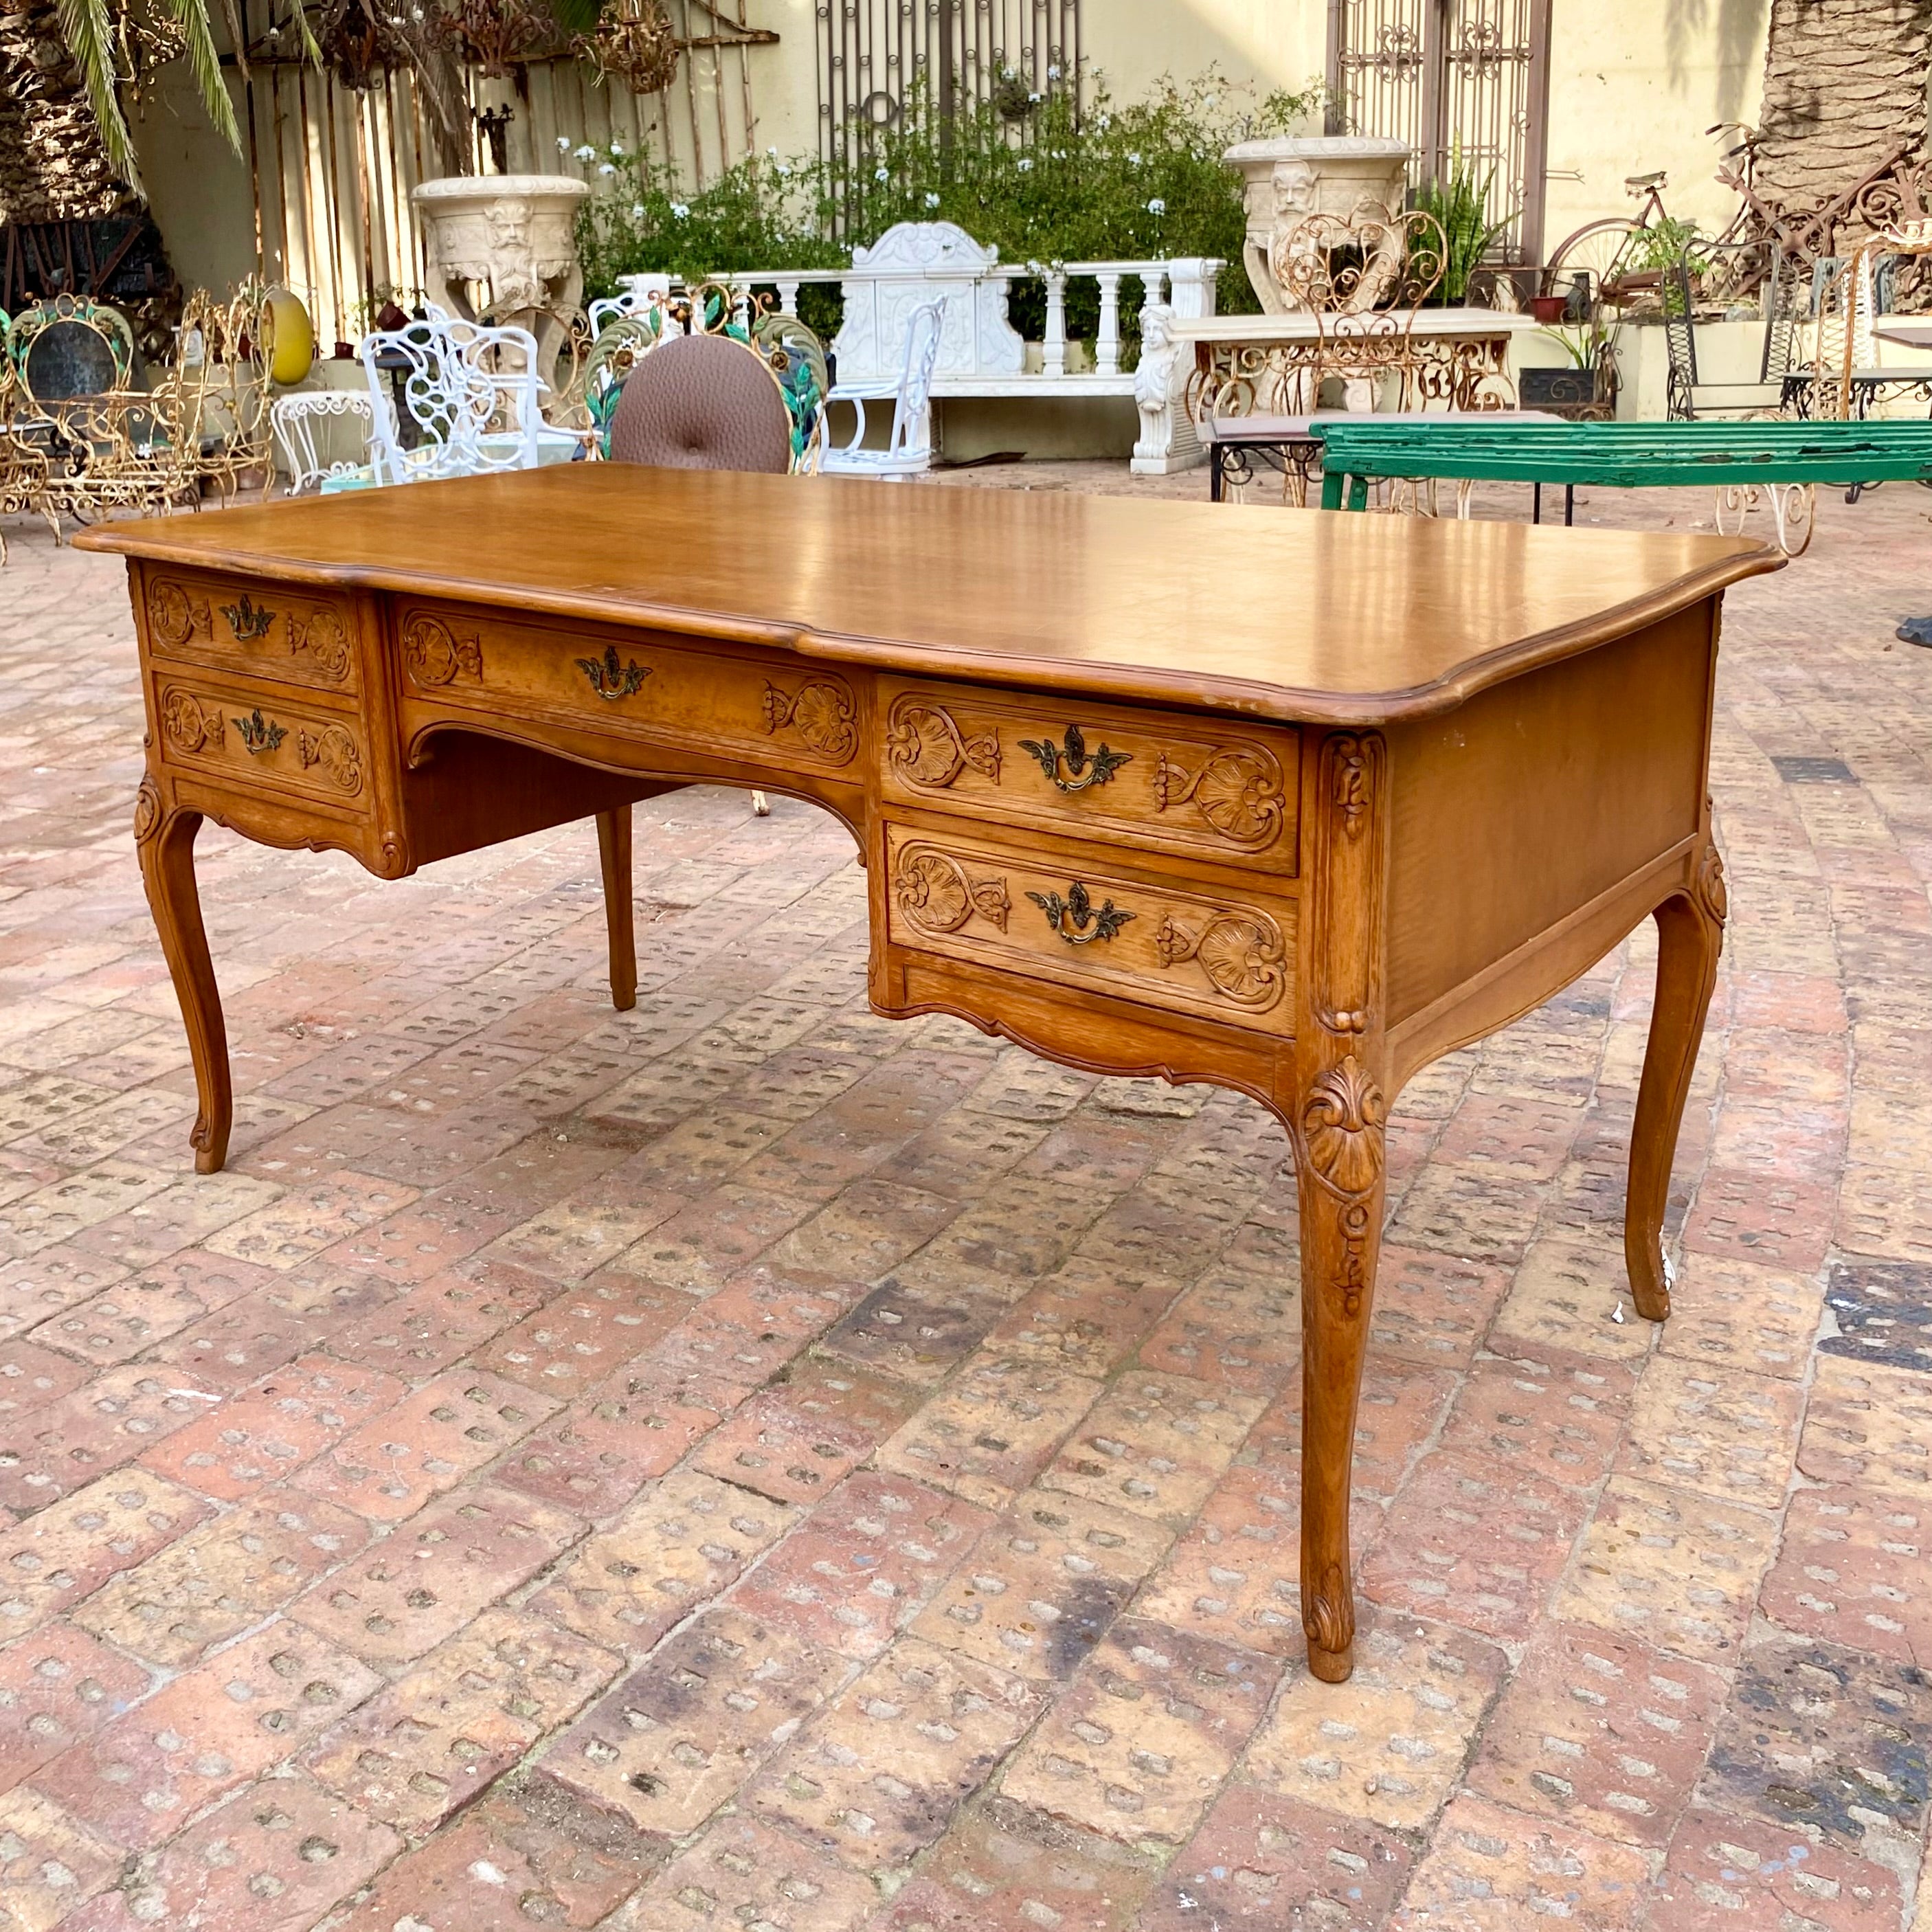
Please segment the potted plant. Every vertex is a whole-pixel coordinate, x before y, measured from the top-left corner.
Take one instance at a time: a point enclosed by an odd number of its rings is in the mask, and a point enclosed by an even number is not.
[[[1588,320],[1573,324],[1550,323],[1534,332],[1560,345],[1569,358],[1567,364],[1521,369],[1518,381],[1518,398],[1522,406],[1588,419],[1606,419],[1614,408],[1618,387],[1616,348],[1621,325],[1599,310]]]

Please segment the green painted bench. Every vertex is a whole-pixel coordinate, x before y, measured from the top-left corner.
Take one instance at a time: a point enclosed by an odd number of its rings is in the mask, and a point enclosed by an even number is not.
[[[1538,514],[1543,484],[1565,486],[1565,523],[1570,522],[1577,484],[1623,488],[1709,487],[1718,491],[1718,527],[1735,514],[1739,524],[1761,491],[1771,504],[1779,544],[1790,555],[1800,554],[1810,540],[1813,494],[1818,483],[1859,488],[1894,479],[1932,483],[1932,422],[1676,422],[1608,424],[1486,424],[1471,417],[1390,420],[1368,418],[1316,423],[1324,446],[1323,508],[1364,509],[1370,479],[1502,480],[1537,485]]]

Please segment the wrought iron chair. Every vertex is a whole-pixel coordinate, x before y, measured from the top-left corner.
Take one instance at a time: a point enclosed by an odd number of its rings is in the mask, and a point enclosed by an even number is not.
[[[1687,255],[1679,254],[1663,270],[1660,290],[1667,359],[1666,412],[1671,420],[1688,421],[1727,415],[1749,415],[1781,410],[1786,389],[1783,373],[1772,374],[1775,337],[1782,334],[1782,353],[1789,358],[1791,330],[1789,319],[1779,322],[1776,284],[1766,289],[1767,325],[1757,380],[1706,381],[1700,373],[1690,265]]]
[[[827,404],[850,403],[857,418],[850,442],[826,452],[820,466],[824,472],[898,481],[929,470],[932,459],[930,396],[940,342],[946,304],[942,301],[920,305],[908,315],[901,372],[896,382],[842,384],[832,389]],[[887,445],[883,450],[865,450],[866,403],[890,398],[894,400],[893,420]]]
[[[356,478],[371,470],[377,412],[391,413],[387,398],[377,398],[365,390],[316,390],[276,398],[271,412],[274,433],[289,477],[287,494],[295,496],[318,490],[329,481]],[[347,458],[322,452],[340,447],[340,438],[330,439],[328,425],[353,422],[361,446],[355,454]]]

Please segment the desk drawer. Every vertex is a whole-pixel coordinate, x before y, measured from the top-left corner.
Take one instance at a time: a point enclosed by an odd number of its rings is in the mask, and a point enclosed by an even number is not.
[[[352,612],[346,600],[274,586],[150,567],[146,573],[145,598],[147,632],[152,655],[320,688],[352,692],[358,687]]]
[[[368,804],[368,757],[357,718],[281,700],[280,694],[176,674],[166,667],[155,668],[155,704],[164,757],[177,767],[216,772],[254,789],[308,796],[339,806],[362,809]]]
[[[881,680],[879,699],[884,719],[882,776],[885,796],[1006,824],[1028,824],[1056,832],[1292,876],[1298,862],[1299,735],[1292,729],[1256,726],[1096,705],[1080,699],[1022,698],[978,688]]]
[[[1061,854],[1026,854],[980,838],[892,824],[886,830],[888,932],[896,945],[1286,1035],[1292,1034],[1295,904],[1288,898],[1210,895],[1171,887],[1112,864],[1072,871]]]
[[[468,610],[407,602],[398,605],[397,627],[406,694],[435,698],[440,707],[470,708],[492,716],[520,714],[724,758],[746,754],[830,772],[852,764],[862,740],[860,696],[842,674],[722,644],[656,640],[650,633],[603,633],[550,622],[513,622]]]

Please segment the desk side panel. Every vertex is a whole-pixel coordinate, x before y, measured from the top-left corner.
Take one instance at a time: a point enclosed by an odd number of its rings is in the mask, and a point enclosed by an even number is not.
[[[1399,1027],[1643,872],[1700,830],[1706,794],[1717,613],[1715,597],[1625,638],[1484,692],[1450,713],[1390,728],[1392,801],[1388,977],[1389,1024]],[[1518,1011],[1555,989],[1526,989]]]

